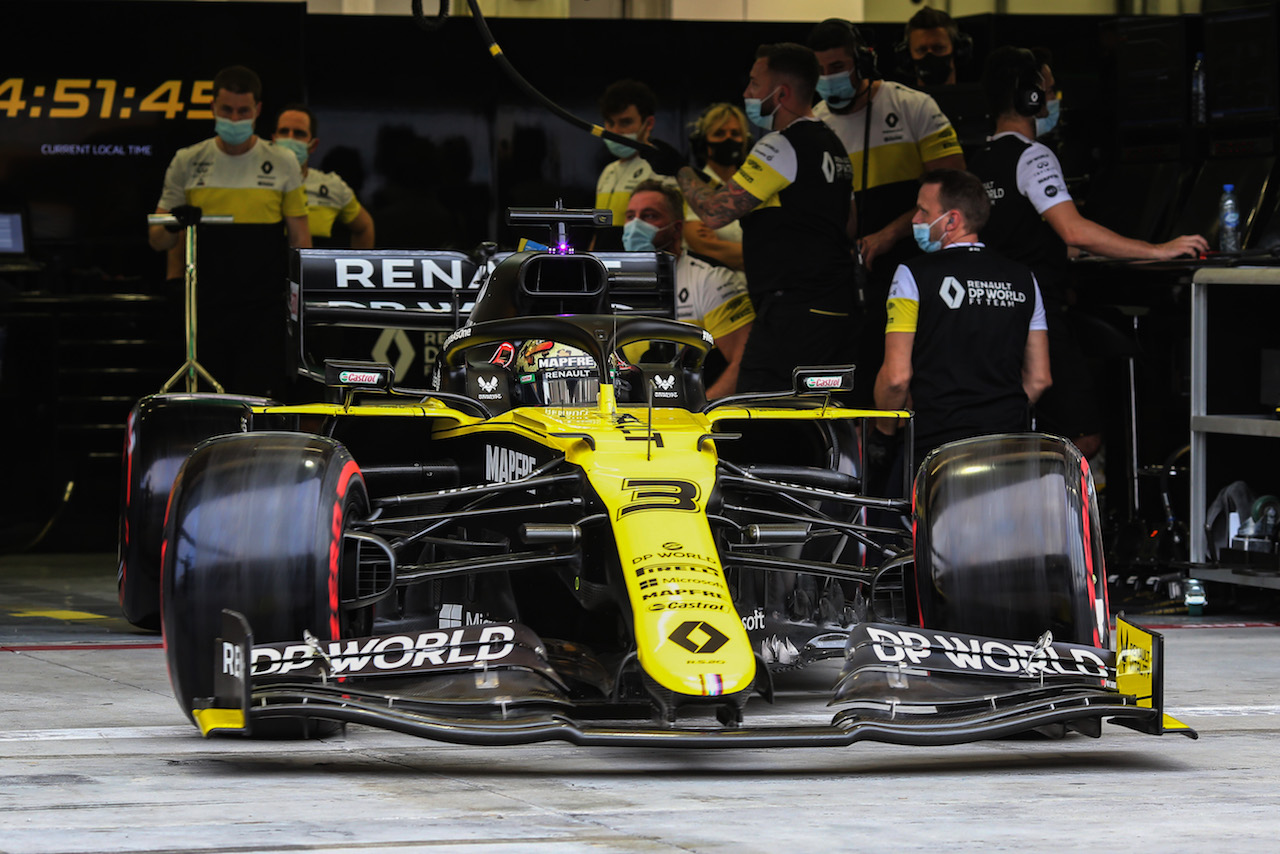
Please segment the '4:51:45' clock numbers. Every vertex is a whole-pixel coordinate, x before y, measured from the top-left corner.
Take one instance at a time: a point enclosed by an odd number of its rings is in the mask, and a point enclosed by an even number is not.
[[[101,119],[128,119],[150,115],[166,119],[213,120],[211,106],[213,99],[212,80],[167,80],[139,97],[140,90],[133,86],[121,86],[114,79],[59,78],[51,85],[27,85],[25,78],[6,78],[0,85],[0,115],[10,118],[24,118],[77,119],[92,116]]]

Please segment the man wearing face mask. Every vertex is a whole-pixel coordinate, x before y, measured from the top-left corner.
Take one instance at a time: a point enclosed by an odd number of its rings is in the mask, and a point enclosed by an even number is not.
[[[295,155],[302,169],[307,203],[307,217],[309,230],[314,244],[318,246],[333,245],[332,238],[335,223],[340,222],[350,234],[350,248],[371,249],[374,245],[374,224],[371,215],[359,202],[349,185],[336,173],[322,171],[309,165],[310,158],[318,146],[317,123],[314,113],[304,104],[290,104],[281,110],[276,121],[273,143],[290,151]]]
[[[874,57],[855,26],[845,19],[828,19],[814,26],[808,41],[823,68],[817,91],[824,100],[814,108],[814,114],[830,126],[840,139],[852,166],[855,198],[848,227],[868,272],[864,284],[867,318],[866,332],[859,337],[857,362],[874,370],[882,360],[883,306],[893,269],[919,252],[910,238],[918,178],[928,170],[942,168],[964,169],[964,157],[953,127],[929,95],[898,83],[875,79]],[[871,404],[869,383],[853,394],[858,405]]]
[[[912,224],[915,241],[926,254],[897,267],[888,296],[884,362],[875,381],[875,402],[878,408],[914,410],[915,464],[930,450],[945,442],[990,433],[1027,430],[1029,407],[1051,383],[1044,306],[1032,270],[989,251],[978,239],[991,207],[981,181],[966,171],[936,170],[922,177]],[[877,419],[876,429],[881,443],[901,426],[895,419]]]
[[[853,167],[855,190],[858,194],[855,227],[864,263],[874,271],[876,259],[896,249],[894,257],[887,257],[885,275],[914,252],[908,239],[918,177],[926,171],[943,168],[964,169],[964,157],[953,127],[930,96],[900,84],[872,78],[873,59],[852,22],[830,18],[813,27],[808,42],[823,69],[817,88],[823,101],[814,108],[814,114],[829,125],[841,139]]]
[[[173,213],[179,226],[150,226],[149,243],[156,251],[170,251],[170,278],[179,278],[185,262],[181,253],[184,226],[198,223],[203,215],[230,215],[235,224],[202,228],[199,235],[198,270],[199,360],[230,392],[271,395],[287,385],[285,336],[287,259],[286,245],[297,248],[311,247],[301,169],[295,155],[254,135],[254,125],[260,114],[262,89],[258,74],[243,66],[232,66],[219,71],[213,80],[215,136],[177,152],[168,167],[156,214]]]
[[[916,86],[955,85],[958,63],[967,60],[972,50],[972,39],[961,32],[953,19],[945,12],[925,6],[912,16],[905,25],[904,40],[895,48],[901,69]]]
[[[1048,93],[1053,91],[1052,72],[1029,50],[1006,45],[991,52],[984,68],[983,84],[991,115],[995,117],[995,133],[973,159],[972,170],[984,183],[993,208],[983,237],[992,250],[1031,266],[1045,294],[1055,386],[1037,407],[1037,428],[1069,438],[1089,457],[1101,447],[1102,417],[1080,347],[1075,340],[1068,321],[1069,248],[1107,257],[1164,260],[1207,251],[1207,242],[1200,235],[1183,235],[1160,245],[1125,237],[1080,215],[1069,193],[1060,163],[1051,149],[1035,140],[1038,120],[1049,118]]]
[[[603,142],[615,159],[605,166],[597,182],[595,208],[612,210],[614,229],[594,229],[590,249],[607,250],[620,248],[621,228],[629,199],[638,183],[658,176],[649,161],[638,155],[637,149],[605,138]],[[636,80],[624,79],[611,84],[600,98],[600,110],[606,130],[639,142],[666,149],[669,157],[678,157],[668,144],[651,138],[656,119],[657,98],[648,86]]]
[[[686,166],[676,174],[688,204],[712,230],[737,220],[742,221],[744,265],[756,317],[744,352],[738,386],[741,391],[760,391],[791,388],[794,366],[852,364],[860,317],[855,298],[852,245],[846,231],[852,191],[852,169],[838,137],[810,109],[819,73],[818,63],[811,50],[793,43],[760,46],[743,98],[747,119],[768,133],[755,143],[743,166],[722,186],[714,187]]]
[[[656,180],[648,180],[638,185],[627,207],[623,235],[624,248],[628,251],[667,251],[677,256],[675,272],[676,319],[700,326],[711,333],[725,365],[706,393],[710,400],[735,392],[743,353],[755,317],[744,277],[741,273],[708,261],[682,250],[682,230],[688,225],[679,217],[684,205],[680,194],[668,185]]]
[[[231,215],[237,224],[285,224],[290,246],[297,248],[311,247],[299,163],[288,153],[264,143],[254,134],[254,125],[261,112],[261,84],[257,74],[244,66],[232,66],[219,71],[213,82],[214,93],[215,136],[177,152],[167,169],[162,194],[156,214],[172,213],[180,219],[194,219],[197,223],[200,214]],[[162,226],[150,226],[149,242],[156,251],[166,251],[182,242],[181,233]]]

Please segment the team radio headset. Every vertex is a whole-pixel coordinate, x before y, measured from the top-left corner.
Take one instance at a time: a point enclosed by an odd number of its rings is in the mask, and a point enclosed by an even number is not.
[[[1013,107],[1018,114],[1025,117],[1034,117],[1042,110],[1046,102],[1046,94],[1041,84],[1042,80],[1039,64],[1030,50],[1021,47],[1018,51],[1019,62],[1014,83],[1014,94]]]

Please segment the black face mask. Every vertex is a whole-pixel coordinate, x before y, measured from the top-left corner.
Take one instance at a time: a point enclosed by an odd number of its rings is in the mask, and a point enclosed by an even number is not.
[[[708,158],[715,163],[728,167],[736,167],[741,165],[745,159],[742,152],[743,145],[741,141],[729,139],[708,143]]]
[[[926,86],[942,85],[946,83],[951,73],[951,54],[942,55],[932,54],[927,54],[922,58],[915,61],[914,66],[918,79]]]

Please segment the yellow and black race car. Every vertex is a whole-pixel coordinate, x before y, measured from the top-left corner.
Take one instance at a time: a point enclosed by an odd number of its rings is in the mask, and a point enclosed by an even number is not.
[[[507,744],[559,739],[578,744],[728,747],[847,745],[861,740],[940,745],[1030,731],[1099,734],[1103,718],[1146,732],[1195,734],[1161,710],[1161,638],[1119,620],[1112,646],[1097,509],[1087,464],[1067,441],[1040,434],[990,436],[945,445],[922,462],[907,500],[867,495],[860,474],[862,420],[911,414],[845,408],[852,368],[801,368],[790,391],[704,400],[701,368],[712,343],[703,330],[671,319],[669,262],[660,254],[597,255],[523,251],[477,267],[478,292],[436,256],[301,249],[295,267],[295,327],[304,373],[321,383],[324,401],[291,405],[231,395],[161,394],[141,400],[129,421],[123,494],[120,590],[127,617],[139,624],[162,623],[170,677],[180,705],[204,734],[315,734],[354,722],[460,743]],[[429,381],[411,389],[382,361],[310,358],[316,328],[433,330],[444,314],[469,319],[441,340]],[[780,722],[770,707],[779,673],[834,659],[825,718]]]

